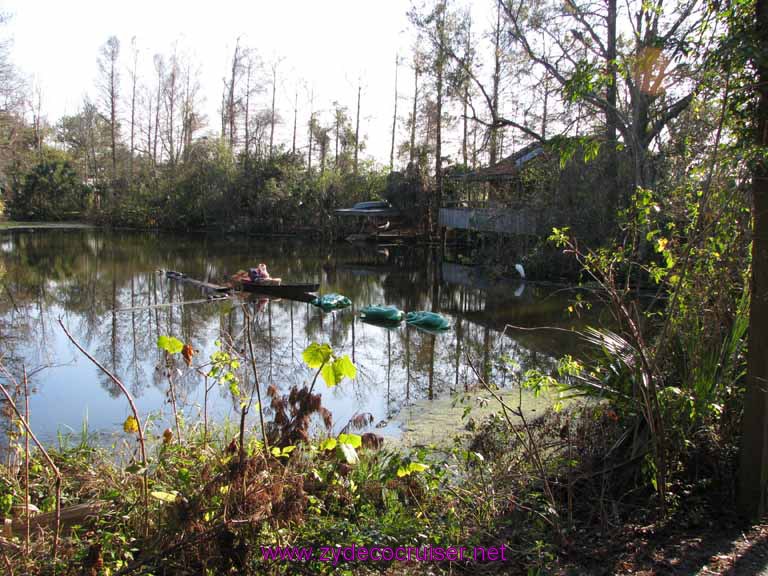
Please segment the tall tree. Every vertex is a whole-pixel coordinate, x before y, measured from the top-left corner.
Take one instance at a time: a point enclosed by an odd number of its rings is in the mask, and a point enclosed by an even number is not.
[[[743,432],[740,461],[739,494],[739,507],[743,515],[757,519],[768,511],[768,162],[764,153],[768,148],[768,0],[756,0],[754,28],[748,36],[755,40],[749,51],[757,76],[754,85],[757,95],[757,105],[755,109],[754,136],[758,153],[753,165],[752,184],[753,212],[752,276],[747,365],[747,388],[744,400]]]
[[[492,165],[496,164],[498,160],[498,153],[499,109],[499,95],[501,79],[502,35],[501,12],[501,2],[497,2],[497,6],[496,23],[493,34],[493,44],[494,52],[493,56],[494,68],[492,80],[491,114],[492,122],[489,130],[490,134],[489,139],[489,164]]]
[[[412,112],[410,122],[411,133],[410,131],[409,165],[415,166],[416,154],[416,136],[417,114],[419,91],[419,77],[421,69],[421,59],[418,44],[414,49],[413,69],[414,71],[414,90]]]
[[[295,92],[294,107],[294,121],[293,126],[292,149],[292,154],[296,154],[296,141],[297,129],[298,107],[298,88]]]
[[[311,176],[312,164],[312,157],[313,135],[313,126],[315,121],[314,100],[314,89],[312,89],[310,99],[310,113],[308,142],[307,171]]]
[[[130,125],[131,123],[130,133],[129,175],[129,182],[132,182],[134,174],[135,137],[136,133],[136,122],[137,90],[138,76],[137,72],[138,60],[138,50],[136,44],[136,39],[134,36],[131,41],[132,62],[132,66],[130,70],[131,83]]]
[[[157,76],[157,84],[155,94],[155,111],[154,132],[152,135],[152,157],[153,165],[156,167],[158,163],[158,146],[160,130],[161,108],[161,104],[163,97],[163,85],[165,73],[165,61],[161,54],[157,54],[152,58]]]
[[[118,63],[120,48],[118,37],[111,36],[101,48],[98,63],[100,78],[99,86],[101,91],[103,104],[107,111],[105,115],[109,120],[110,132],[110,141],[112,164],[112,179],[117,178],[117,143],[119,126],[117,117],[119,96],[119,87],[120,77]]]
[[[276,110],[276,96],[277,74],[277,70],[279,65],[279,61],[273,62],[271,67],[272,75],[272,89],[271,114],[269,148],[269,157],[272,158],[273,154],[275,125],[277,121]]]
[[[398,85],[399,55],[396,54],[395,63],[394,99],[392,129],[391,143],[390,158],[390,172],[394,171],[394,157],[397,122]]]
[[[429,123],[434,122],[434,130],[435,170],[434,185],[427,209],[427,226],[431,233],[435,233],[437,229],[437,213],[442,203],[443,186],[442,151],[443,105],[447,56],[449,52],[449,41],[447,27],[447,0],[437,0],[427,13],[423,13],[413,10],[409,13],[409,18],[430,42],[430,49],[427,55],[429,71],[434,81],[434,95],[435,113],[427,118]]]
[[[359,133],[360,121],[361,95],[361,86],[358,84],[357,107],[356,119],[355,136],[355,141],[354,164],[353,172],[355,177],[358,175],[358,164],[360,145]]]
[[[240,44],[240,40],[238,37],[232,59],[229,78],[225,82],[227,95],[226,108],[226,116],[228,128],[228,136],[230,148],[234,150],[236,143],[237,124],[238,90],[238,85],[243,73],[243,66],[244,54]]]

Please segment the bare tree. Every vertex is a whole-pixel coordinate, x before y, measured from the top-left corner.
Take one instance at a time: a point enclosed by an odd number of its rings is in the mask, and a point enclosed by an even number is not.
[[[237,86],[244,72],[244,53],[240,46],[240,40],[238,37],[232,59],[229,79],[225,80],[225,84],[227,93],[226,112],[226,116],[229,133],[229,141],[230,147],[234,150],[236,145],[237,121],[238,93]]]
[[[102,94],[102,102],[107,111],[105,115],[109,120],[111,137],[110,142],[112,162],[112,178],[117,178],[117,141],[119,128],[117,114],[119,95],[119,87],[120,77],[118,63],[120,48],[119,40],[115,36],[111,36],[101,48],[98,60],[98,65],[100,76],[99,86]]]
[[[134,36],[131,41],[131,46],[133,58],[132,67],[130,71],[131,81],[132,86],[131,91],[131,110],[130,114],[131,118],[130,146],[129,165],[129,181],[132,183],[134,172],[135,136],[136,132],[136,114],[137,92],[137,76],[138,54],[138,50],[136,46],[136,39]]]
[[[397,124],[397,114],[398,92],[398,79],[399,59],[399,55],[396,55],[395,62],[395,71],[394,94],[393,116],[391,141],[390,160],[390,172],[394,171],[394,157],[395,143]]]
[[[278,120],[276,114],[276,96],[277,74],[277,70],[280,62],[279,60],[272,63],[271,67],[272,75],[272,91],[271,114],[269,150],[269,157],[273,157],[274,137],[275,125]]]
[[[157,83],[155,95],[155,113],[154,132],[152,136],[152,155],[153,165],[157,167],[158,161],[158,147],[160,128],[160,119],[161,104],[163,97],[163,87],[165,72],[165,62],[163,56],[158,54],[154,56],[153,61],[157,77]]]
[[[361,86],[358,84],[357,109],[356,119],[355,138],[354,167],[353,171],[355,178],[358,174],[358,164],[360,145],[359,135],[360,117],[361,95]]]

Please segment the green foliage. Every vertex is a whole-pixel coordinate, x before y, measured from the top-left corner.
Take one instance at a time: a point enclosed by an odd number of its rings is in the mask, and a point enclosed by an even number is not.
[[[183,348],[183,342],[174,337],[164,336],[166,335],[162,335],[158,337],[157,344],[160,349],[170,354],[177,354],[181,352]]]
[[[611,80],[609,75],[603,72],[603,67],[595,63],[584,60],[579,60],[576,64],[567,81],[563,86],[563,93],[566,100],[572,103],[580,102],[604,89],[609,84]]]
[[[240,367],[240,361],[237,356],[224,350],[221,341],[217,341],[218,350],[212,353],[210,359],[211,367],[207,375],[214,379],[219,385],[226,385],[233,398],[239,401],[242,408],[247,400],[241,391],[240,386],[240,380],[236,372]]]
[[[89,206],[90,189],[84,185],[66,154],[53,150],[47,150],[45,154],[30,170],[23,178],[21,186],[16,189],[9,207],[10,215],[17,219],[44,220],[64,220],[82,217],[84,212]]]
[[[315,378],[320,375],[328,387],[334,387],[341,383],[345,378],[354,379],[357,373],[357,369],[351,360],[348,355],[337,357],[329,344],[320,344],[312,342],[302,353],[302,359],[309,368],[318,370]]]
[[[312,369],[318,369],[329,361],[332,356],[332,348],[327,344],[320,344],[312,342],[302,353],[302,358],[307,366]]]

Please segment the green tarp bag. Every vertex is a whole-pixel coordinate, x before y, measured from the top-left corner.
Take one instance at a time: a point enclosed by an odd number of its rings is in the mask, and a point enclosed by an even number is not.
[[[351,305],[351,300],[345,296],[334,293],[329,293],[316,298],[311,301],[312,304],[320,308],[325,312],[345,308]]]
[[[401,310],[394,306],[385,306],[373,305],[360,309],[360,315],[361,319],[369,323],[388,324],[399,324],[405,316],[405,313]]]
[[[449,329],[450,325],[447,319],[441,315],[433,312],[421,311],[414,312],[409,312],[406,316],[406,323],[409,325],[426,330],[434,332],[441,332]]]

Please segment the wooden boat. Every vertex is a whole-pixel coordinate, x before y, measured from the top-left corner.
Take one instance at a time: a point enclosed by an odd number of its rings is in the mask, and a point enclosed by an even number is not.
[[[168,270],[165,274],[167,278],[198,286],[206,291],[223,293],[237,290],[275,296],[313,293],[319,290],[320,283],[290,283],[284,282],[279,278],[274,278],[252,281],[245,276],[239,275],[233,276],[231,284],[222,285],[205,282],[191,278],[182,273]]]

